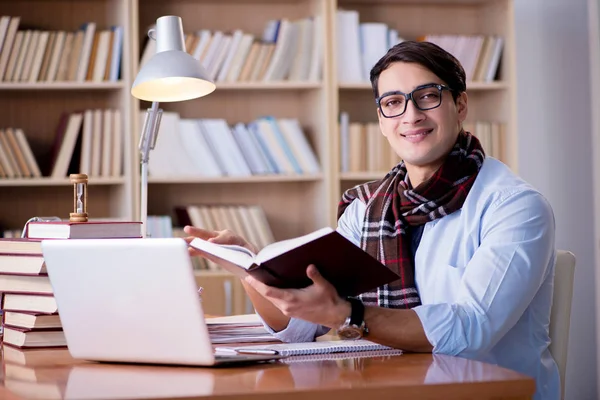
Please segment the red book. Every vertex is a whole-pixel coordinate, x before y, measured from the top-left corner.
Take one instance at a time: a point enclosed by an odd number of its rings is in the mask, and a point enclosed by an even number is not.
[[[27,227],[27,237],[31,239],[80,239],[113,238],[141,238],[141,222],[137,221],[98,221],[80,222],[58,221],[50,221],[48,222],[30,222]]]

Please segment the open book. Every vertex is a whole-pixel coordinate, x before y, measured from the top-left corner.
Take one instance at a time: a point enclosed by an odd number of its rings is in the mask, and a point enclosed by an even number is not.
[[[281,288],[304,288],[313,283],[306,275],[307,265],[314,264],[324,278],[335,286],[340,296],[355,296],[401,278],[378,261],[331,228],[327,227],[303,236],[270,244],[256,254],[243,247],[234,245],[221,245],[197,238],[189,244],[193,247],[227,262],[221,264],[223,268],[243,278],[247,274],[268,285]]]

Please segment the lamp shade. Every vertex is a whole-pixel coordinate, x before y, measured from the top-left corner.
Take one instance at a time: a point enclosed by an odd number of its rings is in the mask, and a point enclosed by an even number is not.
[[[157,53],[143,65],[136,77],[131,90],[131,94],[138,99],[155,102],[172,102],[189,100],[207,95],[214,91],[216,87],[201,63],[185,51],[182,23],[180,17],[172,16],[167,16],[157,19],[156,31],[150,31],[151,41],[154,33],[157,43]]]

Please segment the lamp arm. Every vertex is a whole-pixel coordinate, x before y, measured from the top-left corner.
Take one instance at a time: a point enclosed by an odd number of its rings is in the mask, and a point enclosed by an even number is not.
[[[157,102],[153,102],[151,107],[147,111],[141,136],[140,138],[139,147],[141,159],[141,199],[140,220],[142,224],[142,236],[144,239],[147,235],[147,198],[148,176],[148,169],[149,153],[155,146],[162,115],[162,111],[159,107]]]

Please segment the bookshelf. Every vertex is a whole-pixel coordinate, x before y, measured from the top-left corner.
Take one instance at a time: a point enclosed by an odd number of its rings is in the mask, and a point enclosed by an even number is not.
[[[256,204],[263,208],[276,240],[298,236],[327,225],[335,226],[337,204],[342,191],[355,184],[381,177],[386,171],[341,172],[339,112],[348,111],[351,121],[365,123],[378,121],[369,82],[344,82],[338,77],[336,54],[336,10],[342,9],[359,11],[360,22],[381,22],[398,31],[402,38],[413,39],[430,34],[471,35],[500,35],[504,40],[498,79],[490,82],[468,82],[469,121],[491,121],[504,123],[501,159],[517,172],[516,92],[513,0],[128,0],[0,0],[0,15],[21,16],[23,24],[40,29],[76,31],[85,22],[94,21],[100,29],[120,24],[124,29],[123,55],[120,80],[116,82],[52,82],[46,83],[0,82],[0,127],[17,126],[25,131],[36,153],[44,157],[50,151],[61,112],[87,108],[116,108],[121,110],[124,136],[124,173],[122,177],[90,179],[89,209],[93,216],[137,219],[139,215],[139,157],[137,146],[140,129],[139,113],[151,104],[134,99],[130,94],[130,88],[139,66],[149,27],[162,15],[181,15],[185,33],[204,30],[229,32],[239,29],[260,39],[268,21],[285,18],[292,20],[316,16],[322,17],[323,29],[319,36],[322,46],[322,72],[319,79],[302,81],[271,81],[217,82],[217,90],[206,97],[186,102],[159,104],[164,111],[176,112],[183,118],[223,118],[231,125],[239,122],[248,123],[264,115],[298,120],[320,163],[321,171],[317,174],[222,177],[169,176],[149,178],[148,199],[148,215],[170,215],[176,223],[174,207],[195,204],[243,205]],[[54,215],[67,216],[71,206],[71,189],[67,178],[58,180],[45,177],[33,179],[0,179],[0,225],[18,230],[28,218],[35,215]],[[211,271],[200,271],[197,278],[206,285],[212,277],[225,278]]]
[[[501,144],[500,159],[511,167],[514,171],[518,170],[516,117],[515,98],[516,88],[514,57],[515,52],[514,35],[513,5],[511,0],[430,0],[426,1],[408,0],[400,1],[378,0],[339,0],[333,9],[357,10],[360,17],[360,22],[381,22],[387,24],[390,29],[396,29],[403,39],[416,39],[425,35],[498,35],[504,38],[504,45],[497,79],[490,82],[467,82],[467,91],[469,98],[469,115],[466,122],[483,121],[497,122],[505,125]],[[343,111],[348,112],[350,121],[364,123],[377,122],[376,108],[370,82],[343,82],[338,79],[336,58],[334,53],[330,57],[332,79],[330,80],[333,106],[333,115],[337,116]],[[338,131],[338,121],[331,117],[329,130],[332,134],[331,164],[335,166],[332,170],[334,186],[332,198],[338,197],[347,189],[359,183],[380,178],[387,171],[377,172],[341,172],[340,145],[340,135]],[[335,25],[337,21],[335,13],[331,13],[329,20],[333,43],[337,42]],[[330,214],[335,218],[338,203],[333,203]]]
[[[133,202],[131,139],[130,117],[132,104],[129,91],[132,81],[130,57],[121,57],[121,74],[118,81],[93,82],[89,81],[40,81],[31,82],[22,79],[15,81],[0,80],[0,130],[10,127],[23,129],[43,173],[47,170],[60,118],[63,112],[74,112],[86,109],[119,109],[124,117],[121,118],[124,156],[122,174],[114,177],[91,178],[89,186],[89,209],[91,218],[132,218],[134,209]],[[85,22],[95,22],[98,29],[108,29],[116,24],[124,28],[123,54],[131,54],[129,33],[133,6],[129,0],[96,0],[92,1],[58,0],[54,1],[26,0],[18,1],[0,0],[0,16],[20,17],[18,31],[77,32]],[[67,177],[56,179],[44,176],[36,178],[24,178],[0,179],[0,224],[3,229],[20,229],[31,216],[59,216],[66,219],[72,210],[72,186]]]

